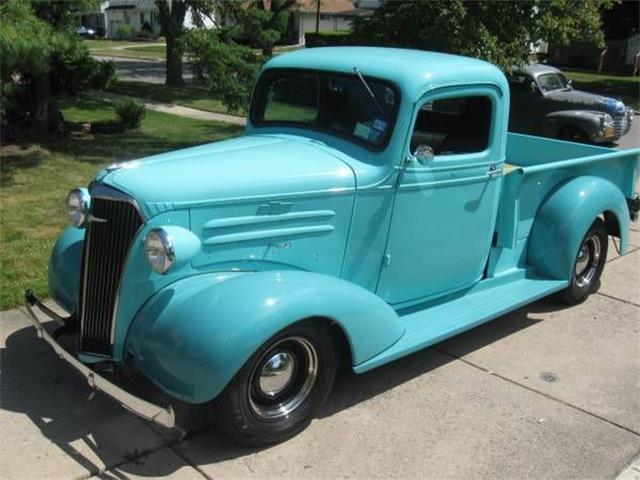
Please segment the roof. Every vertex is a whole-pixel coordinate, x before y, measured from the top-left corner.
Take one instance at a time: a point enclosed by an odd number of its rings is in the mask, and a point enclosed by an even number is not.
[[[373,47],[323,47],[303,49],[273,57],[264,68],[301,68],[353,73],[355,66],[366,76],[375,77],[389,80],[397,84],[405,94],[415,99],[423,94],[425,90],[444,85],[450,85],[481,82],[497,85],[503,92],[508,90],[505,77],[501,70],[489,63],[468,57],[419,50]]]
[[[524,73],[535,78],[536,77],[542,74],[549,73],[561,73],[560,69],[544,64],[530,64],[523,67],[519,67],[513,68],[514,72],[519,72]]]
[[[330,13],[335,13],[352,12],[355,8],[352,0],[320,0],[320,11],[325,14]],[[297,6],[293,8],[303,12],[317,12],[317,0],[297,0],[296,2]]]

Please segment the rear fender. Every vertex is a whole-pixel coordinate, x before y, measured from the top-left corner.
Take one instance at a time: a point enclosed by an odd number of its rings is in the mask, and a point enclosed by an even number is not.
[[[584,236],[591,225],[599,215],[606,214],[609,219],[613,216],[618,223],[621,250],[624,254],[627,248],[629,224],[629,213],[626,201],[620,189],[610,181],[594,176],[583,176],[568,180],[553,191],[542,204],[535,218],[528,245],[528,263],[536,268],[539,273],[553,279],[569,279],[578,249]]]
[[[217,396],[251,355],[267,340],[279,331],[300,320],[313,317],[320,317],[336,323],[343,331],[348,339],[354,364],[364,362],[395,343],[405,331],[395,312],[390,306],[368,290],[340,279],[319,274],[297,271],[269,271],[256,273],[202,274],[177,281],[156,294],[135,317],[128,335],[127,348],[134,356],[136,365],[151,380],[171,395],[191,403],[205,402]]]

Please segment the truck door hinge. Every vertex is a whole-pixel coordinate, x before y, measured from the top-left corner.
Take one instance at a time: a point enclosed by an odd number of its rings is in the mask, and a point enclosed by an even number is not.
[[[385,253],[383,257],[382,265],[383,267],[387,267],[390,265],[391,259],[391,254],[389,253]]]

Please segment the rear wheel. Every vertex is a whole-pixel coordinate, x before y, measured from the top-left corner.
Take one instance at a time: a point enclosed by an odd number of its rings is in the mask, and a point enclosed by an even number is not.
[[[327,397],[333,384],[337,367],[336,353],[332,338],[323,325],[309,320],[298,323],[278,333],[268,341],[250,358],[215,402],[215,414],[218,425],[224,433],[239,443],[251,446],[262,446],[282,441],[295,435],[306,427],[317,410]]]
[[[584,237],[579,249],[575,260],[569,287],[561,293],[563,300],[569,304],[573,305],[581,303],[592,293],[598,290],[600,286],[600,277],[605,265],[607,255],[608,243],[608,237],[605,222],[598,217]]]

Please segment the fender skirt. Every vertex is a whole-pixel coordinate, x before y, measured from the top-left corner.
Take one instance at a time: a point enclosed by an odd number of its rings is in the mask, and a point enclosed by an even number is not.
[[[254,273],[209,273],[194,276],[175,282],[154,295],[137,314],[130,328],[127,340],[127,350],[133,354],[135,365],[152,381],[169,394],[189,403],[202,403],[215,398],[254,352],[275,333],[300,320],[313,317],[322,317],[336,323],[346,335],[350,345],[353,363],[362,363],[389,347],[403,335],[404,329],[395,311],[386,303],[368,290],[343,280],[319,274],[297,271],[269,271]]]

